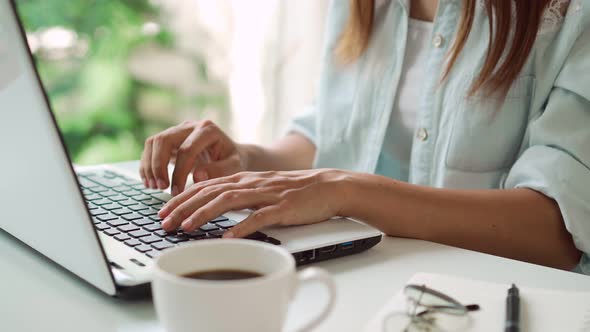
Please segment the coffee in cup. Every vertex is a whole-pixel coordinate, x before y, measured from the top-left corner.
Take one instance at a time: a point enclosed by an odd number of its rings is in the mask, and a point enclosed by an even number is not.
[[[266,332],[275,332],[282,331],[286,318],[289,305],[300,285],[309,281],[320,282],[327,288],[329,295],[328,304],[318,316],[311,319],[300,331],[308,331],[325,319],[333,307],[335,295],[335,285],[328,273],[321,269],[312,267],[297,273],[293,256],[281,247],[257,241],[238,239],[214,239],[200,241],[163,252],[155,261],[153,271],[152,293],[157,313],[162,324],[168,332],[210,331],[221,332],[247,331]]]

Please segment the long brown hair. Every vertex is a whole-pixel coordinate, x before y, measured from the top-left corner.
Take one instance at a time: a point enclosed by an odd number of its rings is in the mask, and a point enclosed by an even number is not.
[[[481,90],[490,95],[505,96],[514,80],[516,79],[526,63],[528,57],[531,52],[542,21],[542,16],[546,7],[550,4],[551,0],[522,1],[518,0],[486,0],[485,6],[489,19],[489,28],[490,32],[487,56],[481,71],[473,83],[469,91],[470,96]],[[369,45],[373,29],[375,12],[375,0],[350,0],[350,15],[342,34],[336,52],[339,59],[346,63],[353,62],[363,54]],[[444,80],[449,74],[453,66],[464,48],[473,26],[476,8],[478,0],[463,0],[462,13],[453,45],[450,49],[446,68],[441,79]],[[509,37],[512,33],[513,37],[511,41]]]

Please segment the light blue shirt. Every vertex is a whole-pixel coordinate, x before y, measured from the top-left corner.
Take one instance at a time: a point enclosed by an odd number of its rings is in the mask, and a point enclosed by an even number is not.
[[[432,47],[427,62],[420,106],[412,150],[409,175],[409,183],[445,188],[474,189],[531,188],[552,198],[559,204],[565,224],[579,250],[586,252],[576,271],[590,274],[590,172],[590,7],[577,0],[564,8],[563,17],[549,16],[540,31],[536,43],[528,61],[502,105],[482,94],[467,99],[467,91],[482,65],[487,51],[489,31],[484,6],[478,6],[472,33],[449,78],[440,85],[440,79],[460,15],[461,0],[441,0],[434,24]],[[343,66],[336,61],[334,51],[348,15],[348,1],[334,0],[331,5],[327,29],[319,88],[315,104],[294,120],[290,129],[307,137],[317,147],[314,168],[331,167],[385,175],[396,174],[399,166],[384,156],[382,149],[403,63],[409,19],[409,0],[378,0],[373,38],[366,53],[354,64]]]

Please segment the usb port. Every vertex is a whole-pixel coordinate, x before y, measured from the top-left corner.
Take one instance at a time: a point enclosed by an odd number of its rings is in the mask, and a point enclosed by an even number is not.
[[[320,254],[327,254],[332,253],[336,250],[337,246],[335,245],[331,246],[324,247],[319,249]]]
[[[354,242],[350,241],[352,242],[349,242],[343,243],[339,245],[342,251],[343,250],[349,250],[354,248]]]

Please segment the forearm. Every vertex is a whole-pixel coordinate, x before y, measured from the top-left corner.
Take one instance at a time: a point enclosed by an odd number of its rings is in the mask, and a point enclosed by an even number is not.
[[[265,147],[254,145],[239,145],[247,161],[247,169],[250,171],[266,171],[271,170],[282,171],[308,169],[312,168],[313,161],[316,149],[313,143],[303,136],[294,132],[282,138],[273,145],[269,147]]]
[[[378,176],[355,173],[351,176],[349,190],[352,200],[343,214],[364,220],[385,232],[389,235],[426,240],[563,269],[571,269],[578,263],[580,255],[564,225],[559,208],[556,202],[537,192],[526,189],[500,190],[459,190],[441,189],[412,185]]]

